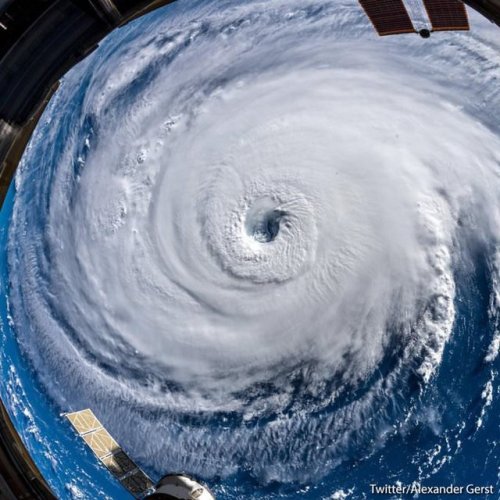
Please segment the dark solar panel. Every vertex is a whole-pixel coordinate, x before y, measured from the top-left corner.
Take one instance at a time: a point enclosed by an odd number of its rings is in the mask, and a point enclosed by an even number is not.
[[[464,4],[458,0],[424,0],[424,4],[431,22],[433,30],[437,31],[444,30],[468,30],[469,28],[468,18]]]
[[[358,0],[365,11],[379,35],[389,35],[394,34],[415,32],[412,22],[404,5],[402,0]]]
[[[121,479],[120,482],[132,495],[142,497],[147,490],[153,486],[152,482],[149,479],[140,469],[138,471]]]

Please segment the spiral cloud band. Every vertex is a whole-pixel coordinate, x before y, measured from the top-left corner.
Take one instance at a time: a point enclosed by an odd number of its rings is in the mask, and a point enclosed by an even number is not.
[[[63,410],[92,407],[130,454],[156,471],[189,470],[201,474],[227,476],[242,467],[261,482],[306,482],[323,476],[340,462],[382,446],[386,429],[403,421],[416,393],[432,383],[456,320],[456,271],[467,267],[476,248],[486,247],[492,270],[500,251],[500,139],[495,118],[499,111],[499,59],[487,41],[474,34],[437,34],[427,41],[413,36],[377,39],[355,1],[181,3],[117,32],[94,54],[67,75],[36,132],[16,179],[17,192],[9,242],[10,304],[20,344],[54,403]],[[492,277],[492,312],[499,283]]]

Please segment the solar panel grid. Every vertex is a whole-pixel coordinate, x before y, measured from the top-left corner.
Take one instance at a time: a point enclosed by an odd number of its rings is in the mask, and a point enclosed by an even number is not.
[[[386,35],[415,32],[415,29],[402,0],[360,0],[360,3],[379,35],[383,36]]]
[[[102,427],[101,423],[99,421],[95,416],[91,410],[87,409],[82,411],[66,414],[66,416],[71,423],[75,428],[80,435],[89,432],[96,430]]]
[[[464,4],[459,0],[425,0],[423,2],[432,25],[433,30],[437,31],[454,30],[468,30],[469,26],[467,14]]]
[[[83,436],[84,439],[88,445],[100,459],[108,454],[113,453],[119,450],[119,446],[116,442],[107,431],[103,428],[99,429],[101,430],[94,431]]]
[[[118,479],[123,486],[135,497],[140,498],[143,496],[144,492],[153,486],[153,484],[147,475],[141,470],[137,466],[120,447],[118,444],[102,425],[90,409],[86,409],[78,412],[64,414],[78,433],[99,459]]]
[[[110,455],[106,457],[102,458],[102,461],[107,468],[117,477],[121,477],[126,474],[136,469],[137,469],[137,465],[122,451],[118,451],[117,453]]]
[[[140,496],[144,492],[153,486],[152,482],[149,479],[142,471],[138,470],[137,472],[120,480],[121,483],[131,494]]]

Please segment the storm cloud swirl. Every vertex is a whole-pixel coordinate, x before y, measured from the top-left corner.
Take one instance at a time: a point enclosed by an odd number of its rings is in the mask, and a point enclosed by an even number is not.
[[[500,218],[498,53],[474,33],[437,34],[426,41],[416,36],[377,38],[356,2],[276,1],[181,3],[118,31],[64,79],[35,134],[16,179],[17,193],[9,239],[10,306],[19,342],[55,405],[62,410],[92,407],[131,455],[156,471],[187,470],[209,477],[245,470],[258,482],[308,482],[322,477],[344,461],[370,456],[407,419],[421,392],[433,381],[456,321],[456,272],[469,266],[474,252],[483,248],[490,266],[491,295],[490,322],[497,318]],[[489,355],[494,359],[499,339],[493,339]]]

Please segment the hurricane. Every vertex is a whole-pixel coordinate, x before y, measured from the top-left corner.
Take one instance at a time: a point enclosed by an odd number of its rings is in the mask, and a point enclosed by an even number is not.
[[[374,467],[375,461],[402,448],[413,480],[423,481],[454,466],[464,472],[465,451],[487,424],[498,425],[493,398],[498,392],[500,281],[500,57],[493,38],[479,29],[466,33],[435,33],[428,41],[414,35],[378,38],[356,2],[344,0],[179,2],[118,29],[65,77],[40,121],[18,170],[7,246],[9,315],[21,350],[56,413],[91,407],[121,445],[154,476],[169,471],[189,471],[205,478],[222,498],[346,498],[363,498],[351,467]],[[498,483],[494,455],[482,459],[481,478]]]

